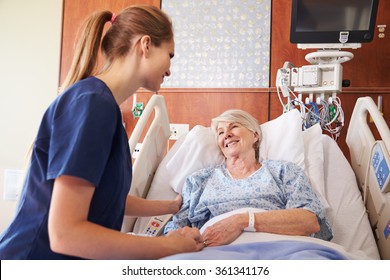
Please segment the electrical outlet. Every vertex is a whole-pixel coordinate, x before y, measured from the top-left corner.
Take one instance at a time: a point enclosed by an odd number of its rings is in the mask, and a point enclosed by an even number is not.
[[[177,140],[184,134],[189,131],[189,124],[170,124],[170,130],[171,134],[169,139],[172,140]]]

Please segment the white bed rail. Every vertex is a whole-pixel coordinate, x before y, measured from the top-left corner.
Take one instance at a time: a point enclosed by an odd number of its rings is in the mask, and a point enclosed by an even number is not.
[[[377,106],[371,97],[360,97],[357,101],[352,114],[346,138],[346,142],[350,150],[352,165],[359,178],[364,178],[369,161],[370,151],[376,141],[367,122],[367,114],[369,113],[371,118],[375,124],[383,141],[388,151],[390,147],[390,137],[389,128],[377,107]]]
[[[130,151],[133,155],[137,142],[138,143],[141,136],[144,131],[145,131],[146,125],[151,116],[153,110],[156,114],[149,130],[154,130],[153,128],[161,129],[161,133],[162,131],[165,136],[168,140],[170,136],[169,120],[168,116],[164,96],[155,94],[151,98],[147,104],[140,118],[139,119],[137,124],[129,139]]]
[[[141,144],[135,160],[133,166],[133,175],[132,182],[129,194],[139,197],[145,197],[148,191],[157,168],[167,151],[167,146],[170,133],[169,121],[164,96],[155,94],[151,98],[147,104],[133,131],[129,140],[129,145],[131,154],[134,154],[137,143]],[[136,218],[125,216],[121,232],[127,232],[132,231]],[[144,131],[148,130],[142,142],[142,143],[139,142]],[[149,128],[147,125],[151,117],[153,117]],[[154,111],[154,118],[152,114]]]
[[[349,148],[351,157],[351,164],[357,177],[358,183],[362,190],[362,194],[368,211],[370,222],[376,238],[381,258],[386,259],[390,259],[390,192],[387,193],[381,192],[377,181],[377,177],[371,163],[374,153],[374,149],[379,143],[384,146],[384,155],[388,156],[390,149],[390,130],[377,106],[371,97],[363,97],[358,99],[353,111],[346,138],[346,142]],[[368,113],[371,119],[378,131],[381,139],[375,139],[368,123]]]

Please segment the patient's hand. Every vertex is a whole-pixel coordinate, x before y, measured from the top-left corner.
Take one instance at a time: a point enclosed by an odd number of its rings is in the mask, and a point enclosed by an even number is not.
[[[243,214],[236,214],[224,219],[217,222],[211,226],[208,227],[204,230],[203,237],[206,246],[217,246],[229,244],[235,240],[239,237],[243,230],[240,222],[242,218]]]

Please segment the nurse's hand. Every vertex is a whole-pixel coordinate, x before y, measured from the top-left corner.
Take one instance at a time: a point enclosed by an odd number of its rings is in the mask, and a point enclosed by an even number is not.
[[[172,239],[174,243],[173,242],[174,247],[178,250],[176,253],[189,252],[199,251],[199,250],[203,249],[205,245],[204,246],[203,238],[198,229],[196,228],[192,228],[185,226],[187,227],[180,228],[176,230],[170,232],[165,236]]]
[[[174,200],[172,202],[173,207],[173,211],[172,214],[175,214],[179,211],[182,204],[182,197],[179,193]]]

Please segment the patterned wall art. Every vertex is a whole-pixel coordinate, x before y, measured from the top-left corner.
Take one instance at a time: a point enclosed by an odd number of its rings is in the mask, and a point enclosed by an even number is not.
[[[167,88],[262,88],[269,87],[270,47],[270,30],[271,0],[162,0],[162,8],[171,18],[173,23],[175,36],[175,56],[172,60],[171,71],[171,77],[166,79],[162,87]]]

